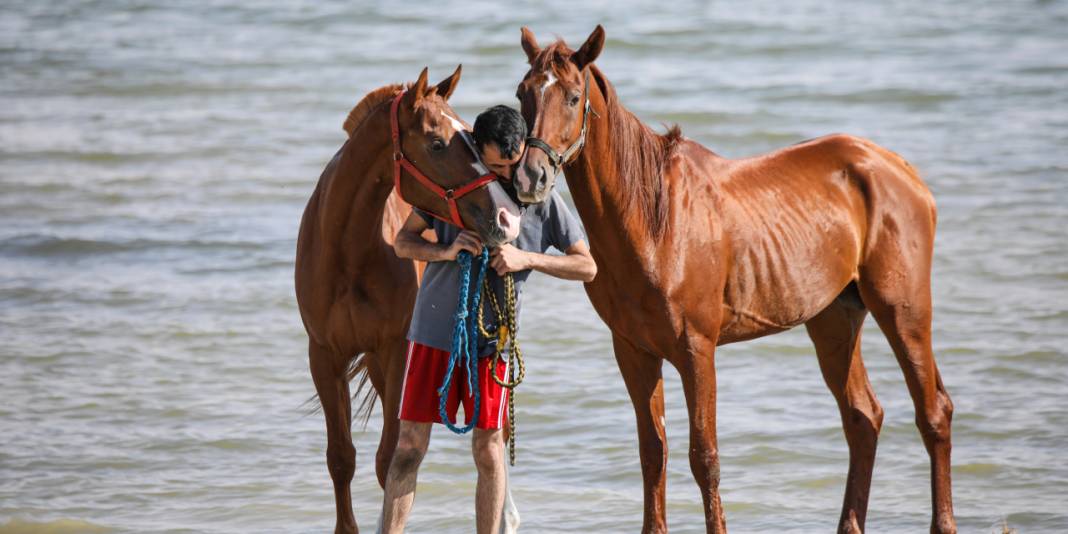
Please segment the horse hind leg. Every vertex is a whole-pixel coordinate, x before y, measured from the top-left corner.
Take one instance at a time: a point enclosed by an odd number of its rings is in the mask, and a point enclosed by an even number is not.
[[[348,377],[346,373],[348,359],[310,341],[309,354],[309,363],[312,376],[324,414],[327,430],[327,443],[326,460],[334,487],[336,514],[335,534],[348,534],[357,533],[358,529],[352,508],[350,486],[355,470],[355,451],[351,435],[351,407]]]
[[[863,533],[878,437],[883,418],[883,411],[872,389],[861,355],[861,328],[867,312],[860,302],[855,285],[851,284],[838,299],[805,324],[808,333],[815,346],[824,381],[838,403],[844,433],[849,449],[849,467],[838,533]]]
[[[372,385],[382,401],[382,411],[383,425],[375,460],[376,477],[381,488],[384,489],[389,468],[396,447],[399,430],[399,408],[408,353],[408,342],[402,338],[389,344],[382,350],[366,354],[367,366]]]
[[[931,467],[932,512],[931,533],[956,533],[956,526],[952,506],[950,460],[951,450],[951,424],[953,405],[940,377],[933,354],[931,336],[930,256],[902,254],[895,249],[877,257],[870,259],[867,266],[862,269],[859,285],[861,297],[884,333],[903,372],[916,411],[916,423],[929,456]]]

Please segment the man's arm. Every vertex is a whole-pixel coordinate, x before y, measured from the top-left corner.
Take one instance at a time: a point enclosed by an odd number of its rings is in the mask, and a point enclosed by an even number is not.
[[[596,265],[584,240],[578,240],[568,248],[563,256],[550,255],[521,250],[509,244],[493,249],[490,266],[496,270],[499,275],[528,269],[532,269],[562,279],[590,282],[595,278],[597,271]]]
[[[430,242],[423,238],[422,233],[430,227],[423,218],[413,211],[395,237],[394,248],[398,257],[420,261],[430,262],[439,261],[454,261],[461,250],[466,250],[475,255],[481,252],[482,244],[476,233],[466,230],[460,233],[454,242],[447,244]]]

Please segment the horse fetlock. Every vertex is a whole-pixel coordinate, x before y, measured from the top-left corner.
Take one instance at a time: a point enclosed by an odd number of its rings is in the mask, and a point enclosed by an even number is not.
[[[854,511],[850,511],[847,516],[843,516],[837,531],[840,534],[863,534],[863,528],[861,527]]]
[[[950,515],[944,517],[936,518],[932,523],[930,531],[933,534],[957,534],[957,526],[951,514]]]
[[[335,528],[335,534],[359,534],[358,526],[354,523],[344,523],[338,522]]]

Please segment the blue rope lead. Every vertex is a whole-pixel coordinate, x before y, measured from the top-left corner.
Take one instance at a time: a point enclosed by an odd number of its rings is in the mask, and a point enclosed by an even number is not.
[[[482,286],[486,273],[488,261],[488,248],[483,248],[480,257],[474,294],[469,296],[471,286],[472,255],[466,251],[461,251],[456,258],[460,268],[460,278],[459,297],[454,319],[454,326],[450,356],[443,383],[437,391],[439,396],[439,414],[442,422],[454,433],[464,434],[470,431],[476,425],[480,411],[480,395],[478,377],[478,331],[476,314],[479,307]],[[447,401],[452,382],[453,371],[460,364],[467,370],[468,390],[474,395],[474,412],[471,416],[471,422],[464,427],[457,427],[448,419],[446,407]]]

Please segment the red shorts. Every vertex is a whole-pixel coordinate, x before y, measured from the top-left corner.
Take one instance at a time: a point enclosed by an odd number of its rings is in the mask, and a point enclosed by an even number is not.
[[[449,352],[409,341],[406,367],[398,418],[409,421],[441,423],[438,390],[442,384],[448,366]],[[478,379],[480,394],[480,407],[476,428],[483,429],[500,429],[505,421],[504,417],[508,391],[490,377],[489,372],[492,357],[478,358]],[[451,423],[456,424],[456,416],[461,399],[465,410],[465,425],[470,424],[474,409],[474,398],[468,389],[466,368],[454,368],[446,406],[446,411]],[[505,380],[507,372],[507,363],[501,360],[496,366],[498,379]]]

